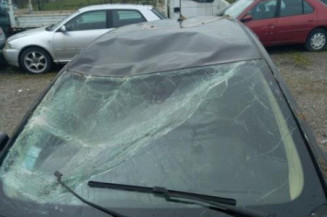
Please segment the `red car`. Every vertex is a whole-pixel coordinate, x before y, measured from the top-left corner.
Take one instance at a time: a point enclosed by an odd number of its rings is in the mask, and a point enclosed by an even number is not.
[[[269,46],[287,44],[305,44],[306,48],[311,51],[319,51],[325,49],[327,40],[327,5],[318,0],[239,0],[226,10],[224,14],[238,19],[241,21],[253,31],[257,34],[261,41],[265,46]]]

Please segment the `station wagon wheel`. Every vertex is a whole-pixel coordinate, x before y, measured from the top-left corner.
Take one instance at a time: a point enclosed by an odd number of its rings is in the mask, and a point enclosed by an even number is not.
[[[51,67],[52,63],[52,59],[48,53],[44,50],[40,48],[35,47],[31,47],[23,51],[21,55],[20,56],[20,66],[26,71],[33,74],[40,74],[48,71]]]
[[[325,30],[321,29],[314,29],[309,35],[307,39],[306,46],[306,48],[310,51],[320,51],[326,48],[327,40],[327,34]]]

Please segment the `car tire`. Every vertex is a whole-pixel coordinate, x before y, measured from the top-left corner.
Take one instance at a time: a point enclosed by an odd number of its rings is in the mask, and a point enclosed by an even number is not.
[[[43,49],[36,47],[32,47],[25,49],[21,54],[19,60],[20,65],[23,69],[29,73],[34,74],[39,74],[44,73],[49,71],[52,65],[52,59],[50,55]]]
[[[310,51],[320,51],[325,49],[327,44],[327,32],[323,29],[318,28],[318,29],[313,30],[309,35],[306,42],[306,48]]]

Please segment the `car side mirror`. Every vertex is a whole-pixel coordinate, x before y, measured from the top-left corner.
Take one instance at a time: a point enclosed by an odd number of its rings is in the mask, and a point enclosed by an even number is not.
[[[6,145],[9,140],[9,136],[6,134],[0,131],[0,150],[1,152]]]
[[[240,20],[243,22],[247,22],[253,20],[253,16],[249,14],[245,16]]]
[[[68,31],[67,30],[66,25],[65,27],[64,25],[60,27],[60,31],[64,33]]]

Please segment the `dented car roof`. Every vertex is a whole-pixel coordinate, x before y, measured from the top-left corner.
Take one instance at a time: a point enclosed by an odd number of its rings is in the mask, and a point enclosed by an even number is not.
[[[240,25],[237,21],[224,17],[201,17],[188,19],[180,23],[175,20],[165,20],[128,26],[115,30],[100,37],[83,52],[69,65],[68,70],[87,74],[103,76],[119,76],[134,75],[188,68],[237,61],[259,59],[261,56],[259,51],[248,34]]]

